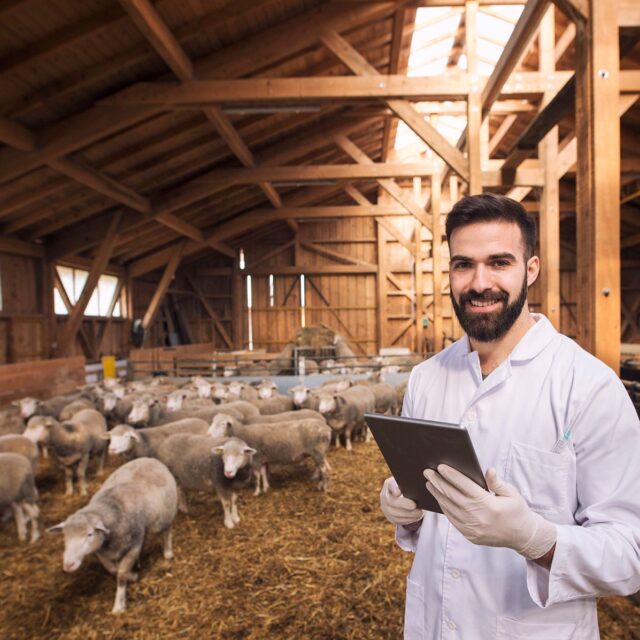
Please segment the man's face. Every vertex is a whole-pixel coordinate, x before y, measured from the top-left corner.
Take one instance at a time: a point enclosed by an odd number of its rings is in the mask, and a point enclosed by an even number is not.
[[[480,342],[489,342],[498,340],[506,334],[520,315],[527,299],[528,287],[536,280],[539,270],[539,259],[534,256],[525,263],[524,254],[526,247],[518,224],[502,221],[469,224],[453,231],[451,238],[450,283],[453,308],[463,328],[469,337]]]

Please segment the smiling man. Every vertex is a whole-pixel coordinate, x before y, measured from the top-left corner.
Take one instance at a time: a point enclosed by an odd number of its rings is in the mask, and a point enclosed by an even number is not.
[[[392,477],[386,480],[381,492],[381,509],[396,527],[398,545],[416,554],[407,583],[404,638],[523,639],[599,639],[595,597],[602,595],[634,593],[640,588],[640,422],[623,385],[612,370],[555,329],[543,315],[531,313],[527,303],[528,288],[535,282],[541,267],[537,256],[535,224],[520,204],[504,196],[485,194],[465,198],[456,204],[447,218],[446,230],[450,249],[450,291],[454,310],[467,335],[412,371],[403,405],[404,416],[462,424],[470,433],[490,491],[483,489],[452,468],[442,465],[436,470],[425,470],[426,487],[438,501],[445,515],[423,512],[402,495]]]

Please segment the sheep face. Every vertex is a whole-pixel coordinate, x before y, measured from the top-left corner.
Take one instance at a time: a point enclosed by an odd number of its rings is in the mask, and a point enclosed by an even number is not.
[[[210,384],[205,381],[198,381],[196,384],[197,393],[198,397],[206,399],[211,398],[212,388]]]
[[[309,396],[311,390],[305,386],[299,385],[298,386],[291,388],[289,392],[293,395],[293,402],[296,407],[301,407],[307,400]]]
[[[272,397],[277,389],[277,385],[273,381],[267,380],[263,380],[258,387],[258,394],[261,399],[268,399]]]
[[[159,400],[155,399],[143,398],[144,399],[135,400],[132,404],[132,408],[127,418],[127,422],[132,425],[140,423],[148,423],[150,419],[150,407],[159,404]]]
[[[235,398],[239,398],[245,385],[242,382],[234,381],[229,384],[228,390],[228,394],[237,397]]]
[[[168,411],[179,411],[182,407],[183,402],[186,396],[185,392],[179,390],[171,393],[167,396],[166,407]]]
[[[233,418],[226,414],[221,413],[214,416],[212,423],[208,430],[207,434],[212,437],[227,437],[231,433],[233,421]]]
[[[38,409],[41,403],[38,399],[30,397],[26,397],[16,401],[20,409],[20,413],[22,418],[27,419],[34,415]]]
[[[229,479],[234,478],[239,470],[251,464],[253,456],[257,450],[247,446],[243,441],[233,438],[222,445],[214,447],[211,451],[213,455],[222,457],[225,477]]]
[[[332,413],[336,408],[336,404],[334,396],[322,395],[320,398],[318,410],[322,414]]]
[[[34,443],[43,443],[48,441],[49,437],[49,429],[54,423],[53,419],[49,417],[39,416],[34,416],[29,419],[26,428],[22,435],[26,437]]]
[[[103,400],[102,400],[104,412],[109,413],[113,411],[116,407],[118,398],[114,393],[110,393],[103,396]]]
[[[140,441],[140,437],[135,430],[127,426],[122,425],[117,426],[105,435],[110,440],[108,451],[109,455],[120,455],[128,453],[134,447],[136,440]]]
[[[215,383],[212,388],[212,394],[214,399],[219,400],[225,400],[227,396],[227,390],[225,386],[219,383]]]
[[[64,533],[65,545],[63,556],[63,570],[68,573],[76,571],[81,565],[85,557],[99,550],[102,546],[109,531],[99,516],[91,513],[77,513],[72,515],[65,521],[49,529],[49,531],[60,531]]]

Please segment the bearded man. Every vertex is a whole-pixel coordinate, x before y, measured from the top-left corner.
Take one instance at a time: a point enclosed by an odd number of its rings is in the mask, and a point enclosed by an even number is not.
[[[450,249],[450,288],[453,307],[466,336],[412,370],[404,401],[403,416],[460,424],[469,431],[490,491],[486,491],[448,465],[425,471],[426,486],[441,506],[443,514],[423,512],[401,494],[393,478],[386,480],[380,495],[382,512],[396,527],[396,539],[401,548],[416,553],[407,584],[404,637],[411,640],[433,638],[558,640],[599,638],[595,597],[603,595],[625,595],[640,590],[640,421],[624,387],[611,369],[554,329],[545,316],[529,312],[527,293],[539,274],[535,224],[520,204],[506,197],[487,193],[462,199],[447,217],[446,231]]]

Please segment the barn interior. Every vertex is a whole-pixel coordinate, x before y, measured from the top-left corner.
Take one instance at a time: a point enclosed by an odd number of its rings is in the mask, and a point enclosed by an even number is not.
[[[9,414],[12,401],[28,396],[45,399],[115,375],[125,383],[155,376],[176,380],[275,379],[281,392],[309,377],[379,373],[395,384],[406,379],[411,366],[464,336],[450,301],[445,216],[460,198],[489,191],[516,199],[537,222],[542,273],[529,293],[529,306],[619,374],[640,413],[640,4],[635,0],[283,0],[0,0],[0,402]],[[410,561],[393,546],[393,534],[377,508],[377,491],[388,473],[374,443],[355,443],[353,460],[341,449],[329,504],[310,492],[311,467],[302,466],[302,479],[281,470],[261,508],[246,491],[247,528],[225,531],[220,506],[200,497],[181,526],[183,559],[175,570],[143,559],[144,578],[130,589],[132,606],[121,618],[109,618],[113,584],[96,563],[79,582],[71,576],[59,589],[61,540],[45,534],[39,548],[16,545],[12,521],[0,524],[0,557],[4,579],[1,637],[150,637],[210,633],[219,638],[389,638],[401,635],[404,580]],[[604,598],[598,607],[603,638],[631,638],[640,632],[640,609],[633,598]],[[64,482],[51,461],[44,461],[43,520],[48,527],[85,503],[78,497],[63,503]],[[315,512],[337,515],[320,533],[305,522],[309,499]],[[188,550],[208,545],[207,527],[216,533],[205,565],[214,577],[200,575],[202,559]],[[280,577],[254,588],[258,565]],[[202,601],[214,589],[213,620]],[[278,498],[278,489],[292,501],[294,518]],[[181,591],[172,571],[195,586]],[[320,542],[307,550],[303,531]],[[358,468],[370,474],[360,487]],[[338,501],[341,485],[350,499]]]

